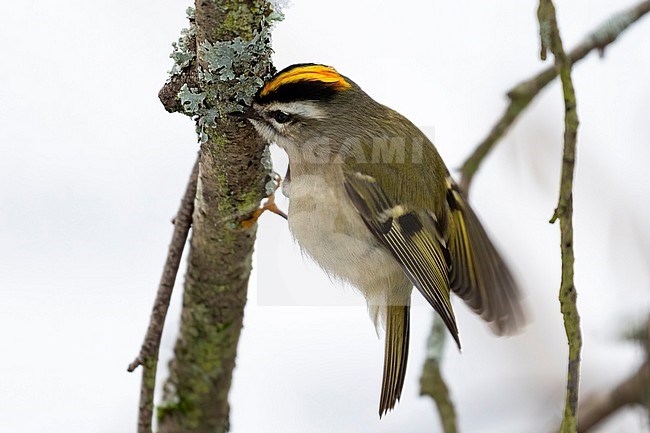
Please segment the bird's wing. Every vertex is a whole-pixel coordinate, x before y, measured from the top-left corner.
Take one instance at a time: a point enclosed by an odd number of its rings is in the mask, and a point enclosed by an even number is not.
[[[361,161],[355,156],[354,161],[346,163],[348,189],[353,202],[372,231],[391,251],[412,281],[447,322],[447,327],[455,326],[448,299],[449,288],[455,292],[499,334],[510,334],[525,322],[520,300],[520,293],[512,276],[466,199],[451,178],[445,165],[432,143],[414,125],[397,113],[391,112],[393,129],[390,134],[383,127],[373,132],[377,136],[407,137],[401,161],[396,155],[386,161],[374,156],[378,143],[364,143],[372,149],[372,162]],[[368,126],[385,124],[370,121]],[[384,240],[390,233],[391,245]],[[397,254],[405,254],[401,259]]]
[[[480,222],[456,184],[449,178],[446,183],[447,187],[446,199],[449,210],[448,246],[452,264],[449,276],[451,289],[458,295],[478,314],[491,325],[494,332],[501,335],[514,333],[524,322],[524,316],[519,299],[519,291],[513,278],[504,262],[488,237]]]
[[[446,243],[438,226],[435,214],[425,210],[411,209],[405,204],[397,203],[387,195],[374,177],[352,170],[345,173],[345,188],[354,206],[371,232],[391,253],[412,283],[439,314],[459,346],[458,331],[450,301],[449,266]]]

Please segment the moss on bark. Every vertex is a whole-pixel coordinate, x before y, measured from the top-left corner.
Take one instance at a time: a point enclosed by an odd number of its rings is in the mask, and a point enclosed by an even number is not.
[[[228,432],[229,407],[228,397],[246,300],[256,228],[244,229],[239,223],[256,209],[264,195],[268,172],[261,163],[265,144],[247,122],[235,120],[226,115],[228,108],[240,102],[256,90],[254,83],[262,80],[272,72],[270,43],[266,32],[268,27],[267,17],[271,12],[268,2],[259,0],[233,1],[197,0],[195,6],[196,46],[225,47],[237,38],[235,54],[223,60],[229,70],[217,69],[204,58],[205,50],[197,49],[198,89],[207,95],[196,115],[202,142],[199,160],[200,166],[188,267],[185,281],[181,327],[165,388],[163,404],[158,408],[159,431],[164,433],[177,432]],[[255,78],[247,89],[241,77]],[[231,73],[234,78],[224,79],[224,72]]]

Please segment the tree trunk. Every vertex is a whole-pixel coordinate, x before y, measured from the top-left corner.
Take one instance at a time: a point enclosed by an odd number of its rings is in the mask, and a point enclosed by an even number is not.
[[[197,88],[186,88],[177,94],[186,112],[197,116],[197,129],[202,142],[199,159],[199,173],[187,274],[185,280],[181,326],[164,392],[163,403],[158,409],[159,431],[163,433],[180,432],[226,432],[229,428],[229,410],[228,397],[242,323],[256,230],[256,225],[249,229],[242,227],[241,221],[251,215],[265,195],[264,183],[268,180],[268,171],[261,163],[265,145],[248,122],[231,118],[227,113],[236,109],[238,103],[248,102],[265,77],[271,74],[269,29],[271,9],[265,0],[224,0],[216,1],[196,0],[194,17],[196,41]]]

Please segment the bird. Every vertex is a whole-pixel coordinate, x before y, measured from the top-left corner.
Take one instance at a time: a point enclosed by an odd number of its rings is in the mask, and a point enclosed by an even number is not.
[[[288,169],[281,190],[288,198],[288,228],[303,252],[313,259],[330,277],[354,287],[365,297],[371,317],[378,331],[385,330],[384,362],[379,407],[380,418],[394,408],[403,391],[409,348],[411,294],[414,286],[438,314],[460,350],[459,332],[450,298],[452,291],[486,321],[497,335],[511,335],[519,330],[524,321],[520,288],[469,204],[466,195],[456,184],[436,148],[423,132],[404,116],[373,99],[354,82],[330,66],[314,63],[302,63],[289,66],[270,77],[236,116],[247,119],[267,142],[276,144],[288,154]]]

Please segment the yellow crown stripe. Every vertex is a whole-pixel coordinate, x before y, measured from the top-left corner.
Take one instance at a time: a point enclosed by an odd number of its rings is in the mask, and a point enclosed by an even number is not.
[[[311,65],[309,66],[303,66],[292,69],[281,74],[264,86],[260,94],[261,96],[265,96],[270,93],[276,90],[281,86],[288,83],[293,83],[303,81],[319,81],[325,83],[333,83],[338,90],[344,90],[350,87],[349,83],[333,68],[321,65]]]

